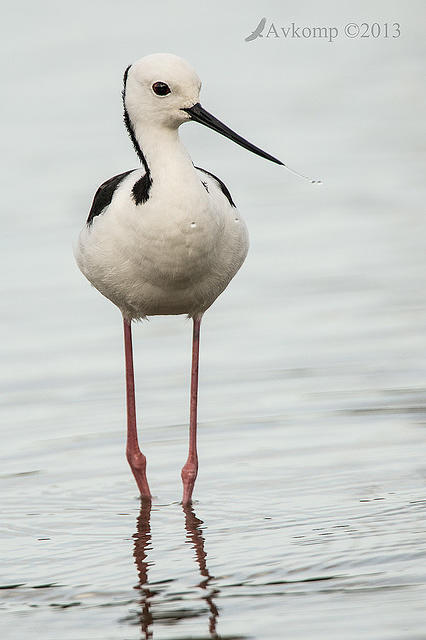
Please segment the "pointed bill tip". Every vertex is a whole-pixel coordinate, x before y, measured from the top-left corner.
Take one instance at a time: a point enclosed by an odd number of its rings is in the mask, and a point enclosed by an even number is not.
[[[294,170],[277,158],[259,148],[235,132],[202,107],[200,103],[197,103],[190,107],[182,109],[190,115],[191,119],[202,124],[233,141],[237,144],[257,155],[279,165],[283,166],[292,173],[299,177],[304,179],[314,184],[322,184],[322,180],[314,180]]]

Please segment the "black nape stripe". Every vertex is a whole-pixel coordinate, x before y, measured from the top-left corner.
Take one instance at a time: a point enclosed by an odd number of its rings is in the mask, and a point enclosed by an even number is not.
[[[87,221],[87,225],[90,226],[96,216],[100,215],[105,208],[110,204],[115,191],[122,180],[134,170],[133,169],[117,175],[104,182],[98,189],[94,197]]]
[[[123,94],[125,91],[125,89],[127,81],[128,73],[131,66],[132,65],[128,65],[126,69],[125,70],[123,78],[123,86],[124,84],[123,90]]]
[[[124,110],[124,122],[127,130],[130,137],[135,150],[140,160],[144,167],[146,172],[149,173],[149,169],[144,155],[140,146],[136,138],[135,132],[128,113],[125,103],[125,96],[128,73],[131,66],[130,64],[124,72],[123,83],[122,97]]]
[[[199,170],[210,176],[212,178],[217,181],[221,190],[228,200],[231,206],[235,208],[236,208],[236,206],[228,189],[222,180],[221,180],[216,176],[210,172],[204,169],[199,167],[195,167],[195,169]]]
[[[145,175],[138,180],[133,187],[132,192],[134,200],[137,205],[148,201],[150,188],[152,184],[152,180],[146,159],[138,142],[135,133],[130,117],[125,104],[125,96],[128,73],[131,66],[130,64],[124,72],[122,96],[124,111],[124,122],[129,135],[135,150],[145,170]]]
[[[152,180],[149,172],[147,172],[135,183],[132,189],[132,193],[136,206],[145,202],[149,199],[149,194],[150,188],[152,184]]]

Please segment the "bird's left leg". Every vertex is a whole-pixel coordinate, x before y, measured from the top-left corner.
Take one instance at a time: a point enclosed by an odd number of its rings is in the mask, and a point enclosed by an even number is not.
[[[138,486],[142,499],[151,500],[151,495],[146,476],[146,458],[140,450],[138,442],[136,419],[135,390],[134,379],[133,354],[132,343],[131,322],[123,317],[126,373],[126,389],[127,411],[127,439],[126,456]]]
[[[199,343],[200,327],[202,314],[193,318],[192,366],[191,373],[190,412],[189,451],[187,460],[182,470],[181,474],[183,485],[183,505],[188,505],[191,501],[192,494],[198,470],[197,441],[197,409],[198,387],[199,349]]]

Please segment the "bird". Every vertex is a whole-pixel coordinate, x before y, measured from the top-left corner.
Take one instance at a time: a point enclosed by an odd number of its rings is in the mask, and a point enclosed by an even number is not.
[[[183,487],[182,505],[190,505],[198,469],[197,434],[198,377],[200,328],[202,316],[224,290],[243,264],[249,247],[247,227],[223,181],[206,169],[195,167],[179,137],[178,128],[184,123],[192,121],[200,123],[258,155],[280,165],[286,165],[236,133],[200,105],[201,81],[190,64],[174,54],[159,53],[146,55],[126,68],[124,75],[122,95],[125,125],[140,163],[139,167],[125,171],[105,181],[96,191],[88,217],[75,246],[75,256],[78,267],[92,285],[119,308],[123,317],[125,364],[127,424],[126,456],[143,501],[152,499],[146,473],[146,458],[140,449],[137,432],[132,341],[132,323],[152,316],[186,314],[193,322],[188,456],[181,472]]]
[[[263,17],[253,32],[248,36],[244,40],[248,42],[254,40],[259,37],[263,37],[262,32],[264,29],[266,23],[266,19],[267,18]]]

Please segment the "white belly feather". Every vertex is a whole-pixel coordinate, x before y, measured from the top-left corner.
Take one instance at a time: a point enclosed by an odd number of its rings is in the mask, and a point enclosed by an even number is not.
[[[151,315],[186,314],[192,316],[205,311],[225,288],[244,262],[248,248],[248,235],[246,227],[236,208],[232,207],[214,179],[200,171],[200,188],[180,193],[178,189],[157,191],[154,181],[147,203],[136,205],[131,195],[132,186],[143,174],[143,170],[135,170],[120,183],[109,206],[93,220],[92,226],[83,228],[75,253],[79,267],[90,282],[105,296],[118,306],[129,320]],[[202,184],[201,179],[207,186],[208,192]]]

